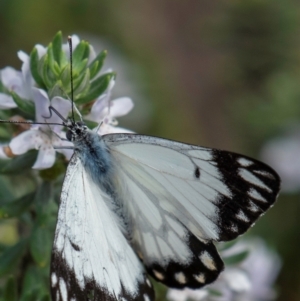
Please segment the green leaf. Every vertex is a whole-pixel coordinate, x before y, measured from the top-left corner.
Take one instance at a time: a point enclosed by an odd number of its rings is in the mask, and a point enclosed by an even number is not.
[[[89,102],[94,100],[102,94],[107,88],[111,79],[115,76],[115,73],[111,72],[113,73],[108,73],[101,76],[96,79],[91,83],[90,88],[87,94],[82,96],[81,95],[81,94],[76,97],[75,97],[77,105],[78,104],[85,104]]]
[[[76,68],[75,70],[74,68],[75,73],[74,74],[76,77],[80,75],[85,68],[87,67],[88,59],[86,59],[88,58],[84,59],[81,61],[77,63]]]
[[[0,173],[5,174],[13,174],[20,173],[24,172],[33,166],[33,165],[36,160],[37,155],[37,151],[35,150],[31,150],[26,153],[22,155],[16,157],[10,160],[1,161],[0,164]]]
[[[29,206],[33,203],[35,195],[35,193],[31,193],[17,199],[17,200],[5,202],[1,202],[0,205],[0,219],[3,218],[7,218],[16,217],[20,215],[29,208]]]
[[[55,77],[51,70],[49,63],[49,60],[51,60],[51,58],[49,58],[49,54],[48,53],[43,57],[44,59],[42,62],[42,73],[44,82],[47,88],[47,90],[51,89],[54,86],[55,82]]]
[[[225,264],[228,265],[234,265],[240,263],[246,259],[249,254],[249,250],[246,250],[231,256],[223,258]]]
[[[75,49],[72,54],[73,64],[74,76],[76,73],[79,74],[79,71],[82,61],[89,58],[89,50],[90,52],[89,44],[85,41],[80,41],[80,42]]]
[[[53,47],[51,43],[50,43],[47,49],[48,59],[48,73],[49,77],[52,82],[59,76],[60,71],[59,67],[57,70],[57,65],[54,64],[57,63],[55,60],[53,52]],[[50,71],[51,69],[51,73]]]
[[[40,225],[36,225],[32,232],[30,239],[30,251],[32,256],[34,260],[40,267],[44,267],[50,262],[50,258],[52,246],[52,236],[49,232],[47,227],[46,224],[38,224]]]
[[[103,51],[99,53],[95,59],[90,63],[89,67],[90,71],[90,76],[92,80],[98,73],[101,69],[104,63],[104,61],[107,55],[107,51],[105,50],[103,50]]]
[[[10,200],[14,198],[14,194],[13,192],[15,188],[11,183],[12,182],[9,182],[7,177],[1,175],[0,178],[0,200],[4,201],[5,200]]]
[[[15,92],[11,91],[10,93],[13,98],[13,99],[17,105],[19,109],[25,113],[30,115],[31,116],[35,116],[35,108],[34,104],[31,100],[27,100],[23,99],[16,94]]]
[[[8,280],[4,289],[4,293],[3,294],[4,300],[9,301],[18,301],[18,294],[17,287],[17,283],[14,277],[10,276]]]
[[[226,242],[222,242],[218,243],[218,250],[220,251],[224,251],[231,248],[232,247],[237,243],[235,239],[234,241]]]
[[[74,94],[77,95],[84,92],[88,91],[88,90],[90,86],[90,76],[89,69],[86,69],[86,70],[82,75],[78,81],[76,80],[74,80]]]
[[[31,264],[25,269],[22,285],[22,295],[24,296],[28,294],[31,294],[33,290],[40,290],[45,284],[43,280],[44,278],[44,274],[43,276],[44,269],[41,269],[35,265]],[[49,273],[47,270],[47,274]]]
[[[0,277],[1,277],[11,272],[18,264],[25,252],[27,247],[27,240],[25,239],[19,242],[13,246],[8,248],[1,254],[0,259]]]
[[[53,49],[53,53],[54,59],[57,63],[59,66],[61,62],[62,46],[62,33],[60,30],[55,36],[53,39],[52,43]]]
[[[39,59],[38,52],[36,48],[36,46],[32,51],[30,55],[30,67],[32,75],[37,84],[42,88],[45,88],[45,85],[41,76],[39,72]]]
[[[71,89],[70,80],[70,66],[68,63],[61,71],[60,78],[62,83],[62,87],[65,93],[69,93]]]
[[[216,297],[221,297],[223,295],[222,292],[219,291],[214,289],[208,288],[206,289],[208,290],[210,295]]]
[[[35,201],[36,209],[39,215],[40,214],[47,213],[47,207],[51,198],[53,194],[52,192],[53,188],[53,183],[50,181],[43,181],[38,187],[34,197]]]

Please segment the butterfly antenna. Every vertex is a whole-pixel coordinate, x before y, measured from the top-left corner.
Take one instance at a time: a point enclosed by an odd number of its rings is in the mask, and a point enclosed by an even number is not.
[[[4,123],[19,124],[28,124],[33,125],[37,124],[46,125],[44,124],[51,125],[58,125],[63,126],[63,124],[59,123],[46,123],[38,122],[22,121],[6,120],[0,120],[0,123]]]
[[[73,65],[72,52],[73,48],[72,43],[72,37],[70,36],[68,36],[68,41],[70,53],[70,75],[71,91],[71,95],[72,111],[72,115],[73,123],[75,122],[74,107],[74,99],[73,82]]]
[[[104,122],[105,121],[101,121],[98,125],[96,129],[96,133],[99,133],[97,132],[101,129],[100,128]]]

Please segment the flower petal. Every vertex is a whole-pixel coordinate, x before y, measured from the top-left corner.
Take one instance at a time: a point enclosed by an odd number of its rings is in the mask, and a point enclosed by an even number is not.
[[[19,71],[18,71],[11,67],[7,67],[1,70],[1,81],[5,87],[9,89],[10,90],[16,91],[18,94],[18,88],[19,90],[22,84],[22,73]]]
[[[44,141],[43,137],[43,133],[37,130],[29,130],[22,133],[16,137],[12,139],[9,145],[13,153],[13,154],[18,155],[22,154],[26,152],[31,149],[35,149],[42,145]]]
[[[68,115],[71,110],[71,101],[67,99],[62,98],[57,96],[58,97],[54,97],[51,101],[51,105],[59,112],[62,117],[67,118]],[[51,120],[51,122],[58,123],[62,123],[62,119],[57,115],[54,112],[49,120]]]
[[[55,150],[60,153],[61,153],[65,156],[68,161],[70,160],[74,152],[74,150],[70,149],[58,149],[60,150]]]
[[[73,52],[75,48],[76,48],[80,41],[80,39],[77,35],[73,35],[71,36],[72,40],[72,44],[73,50]],[[70,44],[66,43],[62,45],[62,49],[65,53],[68,58],[70,54],[69,51],[69,45]]]
[[[85,119],[93,121],[98,122],[102,121],[105,116],[106,112],[107,112],[107,108],[109,96],[108,94],[104,94],[96,100],[96,101],[93,105],[89,114],[84,117]]]
[[[120,127],[115,127],[108,124],[103,123],[100,127],[99,131],[98,129],[98,134],[100,134],[102,136],[107,134],[122,133],[134,133],[133,131]]]
[[[73,144],[72,142],[59,139],[60,138],[55,135],[53,135],[52,138],[52,145],[57,146],[64,147],[62,146],[68,147],[73,146]],[[73,154],[74,150],[72,149],[67,148],[65,149],[57,149],[56,151],[60,153],[64,154],[67,159],[67,160],[71,160],[70,159]],[[59,135],[61,138],[65,139],[66,137],[66,133],[64,132],[60,132]]]
[[[93,46],[91,45],[89,45],[90,50],[89,59],[89,63],[91,63],[96,57],[96,53]]]
[[[49,110],[50,102],[47,94],[44,90],[36,88],[34,88],[32,89],[33,93],[33,98],[35,105],[36,113],[35,111],[36,117],[36,121],[39,122],[45,122],[45,116],[49,116]]]
[[[34,85],[34,80],[31,74],[30,63],[30,57],[25,52],[21,51],[19,51],[18,54],[18,56],[23,63],[22,66],[22,74],[23,78],[22,87],[23,96],[22,97],[26,99],[31,99],[32,97],[32,88]]]
[[[127,97],[122,97],[111,101],[110,106],[110,110],[109,115],[113,117],[117,117],[126,115],[127,114],[131,111],[134,105],[131,99]]]
[[[17,107],[17,106],[14,101],[12,97],[6,94],[2,93],[0,93],[0,109],[8,109]]]
[[[39,151],[38,154],[37,160],[36,161],[32,168],[35,169],[44,169],[52,167],[55,161],[55,153],[56,155],[54,148],[51,146],[42,146]]]
[[[186,288],[182,290],[176,289],[168,289],[167,296],[166,296],[168,300],[173,301],[181,301],[196,300],[194,301],[206,300],[206,298],[208,295],[208,291],[207,291],[204,289],[198,289],[194,290],[187,288]]]
[[[35,47],[37,50],[39,58],[41,58],[46,54],[47,50],[48,49],[43,46],[44,45],[37,44],[36,43]]]

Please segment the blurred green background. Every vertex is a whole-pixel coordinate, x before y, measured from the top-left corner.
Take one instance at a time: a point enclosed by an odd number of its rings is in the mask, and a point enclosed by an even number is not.
[[[112,67],[118,74],[114,96],[130,96],[135,103],[135,110],[120,121],[121,125],[140,133],[165,137],[189,143],[230,150],[259,158],[261,148],[270,139],[281,135],[286,127],[298,123],[300,119],[300,62],[299,27],[300,2],[289,0],[280,2],[267,0],[220,1],[202,0],[153,0],[149,1],[131,0],[124,1],[104,0],[93,1],[89,0],[0,0],[0,69],[10,65],[20,70],[21,63],[17,57],[17,51],[22,50],[29,54],[36,43],[47,45],[60,29],[64,35],[75,34],[89,41],[98,51],[104,48],[108,50],[107,68]],[[277,284],[280,300],[300,301],[300,229],[299,225],[300,197],[298,192],[291,194],[282,194],[274,208],[264,216],[250,232],[261,236],[278,251],[284,262]],[[2,233],[0,239],[14,243],[14,233]]]

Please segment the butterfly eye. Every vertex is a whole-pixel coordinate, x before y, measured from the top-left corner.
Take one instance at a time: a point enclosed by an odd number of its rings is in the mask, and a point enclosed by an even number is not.
[[[66,138],[70,141],[72,141],[72,133],[69,129],[66,133]]]
[[[78,136],[81,132],[81,130],[80,129],[76,129],[76,133]]]

